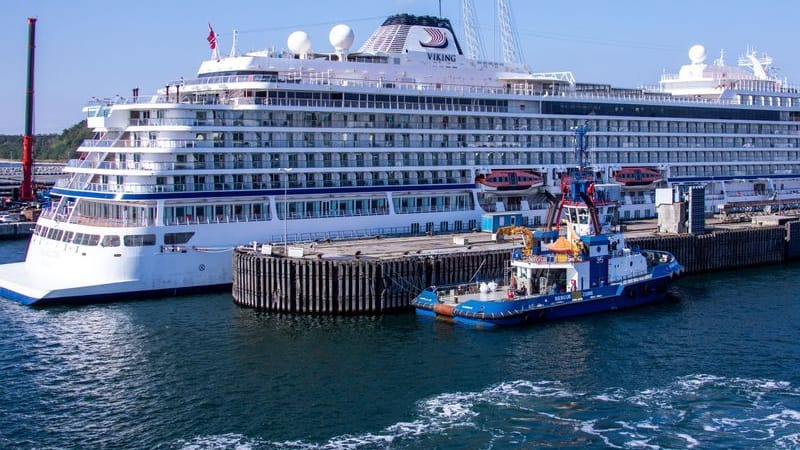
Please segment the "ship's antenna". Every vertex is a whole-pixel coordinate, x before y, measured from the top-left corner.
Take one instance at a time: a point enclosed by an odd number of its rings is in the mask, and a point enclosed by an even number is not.
[[[464,33],[466,41],[467,53],[467,58],[474,60],[485,60],[485,52],[482,39],[480,34],[479,27],[475,13],[474,5],[472,0],[462,0],[462,11],[464,26]]]
[[[442,1],[440,0],[438,1],[439,11],[439,17],[442,18]]]
[[[238,34],[237,30],[233,30],[232,35],[232,45],[229,57],[236,57],[237,55],[237,40]]]
[[[512,14],[510,5],[508,0],[497,0],[498,12],[500,24],[501,42],[503,53],[503,59],[506,64],[520,64],[524,63],[520,49],[519,40],[512,23]]]

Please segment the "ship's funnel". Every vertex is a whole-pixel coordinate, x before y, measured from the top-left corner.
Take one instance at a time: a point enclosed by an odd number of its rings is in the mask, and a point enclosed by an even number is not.
[[[456,38],[449,20],[431,16],[417,16],[405,14],[390,16],[367,40],[359,50],[360,53],[377,54],[399,54],[409,52],[420,52],[459,55],[463,54]]]

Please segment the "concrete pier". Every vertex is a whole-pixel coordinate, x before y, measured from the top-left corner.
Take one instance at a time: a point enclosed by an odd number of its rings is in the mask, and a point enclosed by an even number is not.
[[[407,309],[412,299],[425,287],[452,285],[503,278],[513,249],[521,245],[519,238],[496,243],[487,232],[467,234],[354,240],[337,242],[314,243],[289,247],[290,258],[283,255],[283,246],[273,247],[256,244],[237,248],[233,255],[233,299],[239,305],[268,311],[319,314],[372,314]],[[696,273],[783,262],[800,257],[800,222],[794,220],[783,225],[757,226],[746,224],[713,227],[707,234],[657,235],[649,231],[635,230],[626,234],[627,243],[644,249],[663,250],[673,253],[689,273]]]

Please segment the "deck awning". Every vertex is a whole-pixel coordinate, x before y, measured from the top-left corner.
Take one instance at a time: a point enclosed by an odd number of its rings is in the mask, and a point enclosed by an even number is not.
[[[550,250],[556,253],[569,253],[573,251],[573,246],[564,236],[560,236],[556,241],[549,245]]]

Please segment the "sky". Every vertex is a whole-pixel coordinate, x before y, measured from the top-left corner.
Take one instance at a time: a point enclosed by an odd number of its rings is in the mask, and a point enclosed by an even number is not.
[[[0,134],[23,134],[27,49],[27,17],[37,17],[35,133],[57,133],[84,118],[81,109],[92,97],[129,96],[132,88],[139,87],[141,95],[152,93],[172,80],[194,77],[201,61],[211,56],[206,39],[209,21],[219,36],[219,45],[225,55],[230,51],[232,29],[239,30],[239,51],[286,48],[286,38],[292,31],[303,30],[311,36],[314,51],[329,52],[328,32],[334,24],[345,23],[354,28],[356,49],[389,14],[401,13],[438,16],[438,0],[312,0],[300,1],[246,0],[138,0],[134,1],[90,0],[0,0],[0,25],[4,38],[4,61],[0,68]],[[727,62],[733,65],[749,46],[772,56],[781,77],[800,84],[800,60],[796,44],[800,41],[800,1],[792,0],[661,0],[574,0],[570,1],[510,0],[525,63],[535,71],[572,71],[579,82],[606,83],[621,87],[655,86],[663,72],[673,73],[688,62],[687,51],[693,44],[704,44],[711,62],[724,48]],[[501,60],[495,0],[473,0],[488,59]],[[443,16],[450,18],[459,39],[464,46],[461,0],[441,0]]]

